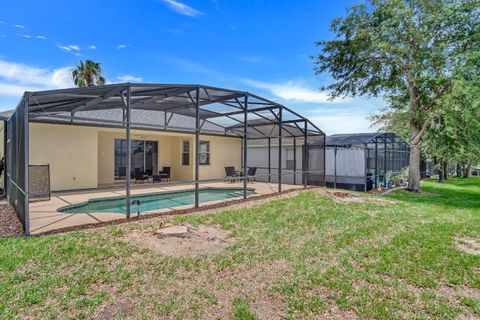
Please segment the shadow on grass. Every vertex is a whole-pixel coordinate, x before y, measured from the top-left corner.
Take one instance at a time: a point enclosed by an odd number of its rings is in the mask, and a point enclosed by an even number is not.
[[[454,207],[456,208],[475,209],[480,210],[480,177],[471,177],[469,178],[451,178],[446,181],[447,182],[441,183],[435,180],[427,180],[423,182],[421,187],[422,193],[417,194],[402,190],[394,191],[386,197],[406,202],[422,204],[431,204]]]

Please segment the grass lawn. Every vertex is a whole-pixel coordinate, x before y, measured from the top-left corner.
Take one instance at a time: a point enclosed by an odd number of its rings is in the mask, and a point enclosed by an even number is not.
[[[451,179],[444,185],[431,180],[422,184],[424,193],[418,194],[396,191],[378,201],[376,197],[367,197],[365,201],[335,201],[330,197],[311,191],[250,208],[213,214],[170,218],[173,223],[218,225],[223,229],[231,231],[234,241],[224,253],[200,257],[165,257],[124,239],[138,228],[154,230],[160,220],[152,220],[89,231],[73,232],[64,235],[0,239],[0,318],[147,318],[198,319],[315,318],[381,318],[450,319],[462,316],[480,318],[480,256],[458,250],[459,237],[480,238],[480,179],[473,177],[469,179]]]

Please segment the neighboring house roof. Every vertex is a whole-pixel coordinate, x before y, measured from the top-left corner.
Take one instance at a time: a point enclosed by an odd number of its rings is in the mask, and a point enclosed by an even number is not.
[[[15,110],[11,109],[13,110],[1,111],[0,114],[0,120],[8,120],[9,117],[13,114]]]
[[[252,137],[262,138],[268,135],[273,136],[278,132],[278,112],[282,110],[282,122],[286,127],[282,132],[285,137],[304,136],[304,129],[297,123],[308,124],[307,135],[325,136],[323,132],[307,119],[287,107],[248,92],[195,84],[161,84],[124,83],[108,85],[33,92],[26,92],[21,100],[28,103],[29,121],[68,124],[116,127],[124,127],[124,108],[129,102],[131,113],[131,126],[135,129],[145,129],[190,132],[195,132],[196,128],[197,104],[201,131],[206,134],[208,133],[237,136],[243,136],[244,105],[247,101],[249,119],[258,117],[265,120],[263,127],[249,124],[248,134]],[[9,114],[3,116],[8,119]]]

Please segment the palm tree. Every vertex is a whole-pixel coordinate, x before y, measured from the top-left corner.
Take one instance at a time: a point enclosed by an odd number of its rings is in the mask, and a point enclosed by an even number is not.
[[[78,87],[85,87],[89,86],[102,85],[105,83],[105,79],[100,72],[102,72],[100,64],[91,60],[86,60],[85,62],[81,61],[72,72],[72,77],[74,84]]]

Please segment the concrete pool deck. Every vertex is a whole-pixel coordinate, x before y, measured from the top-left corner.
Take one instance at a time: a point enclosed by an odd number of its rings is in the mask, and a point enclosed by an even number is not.
[[[109,189],[86,191],[66,192],[52,195],[50,200],[30,203],[30,230],[31,234],[37,234],[59,229],[116,220],[125,216],[118,213],[66,213],[58,212],[57,209],[69,205],[82,203],[92,199],[125,196],[125,189],[121,186],[115,186]],[[159,184],[146,184],[141,186],[135,185],[131,190],[131,194],[136,195],[161,192],[186,190],[195,188],[192,184],[165,185]],[[248,189],[254,189],[255,194],[249,195],[249,198],[276,193],[278,187],[277,183],[249,182]],[[244,184],[238,183],[212,182],[214,183],[202,183],[199,188],[242,188]],[[142,212],[142,216],[154,213],[167,213],[175,210],[193,208],[193,205],[187,205],[145,212]],[[227,199],[200,203],[200,207],[218,203],[241,199],[241,197]],[[303,185],[294,185],[282,184],[282,190],[302,189]],[[136,216],[136,207],[132,205],[132,217]]]

